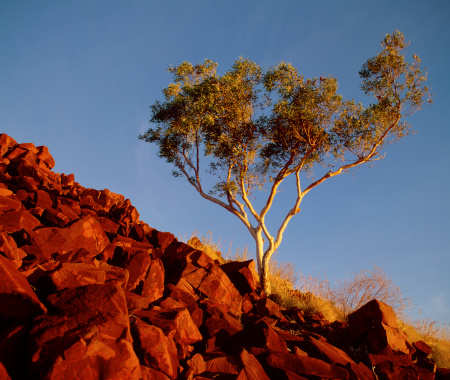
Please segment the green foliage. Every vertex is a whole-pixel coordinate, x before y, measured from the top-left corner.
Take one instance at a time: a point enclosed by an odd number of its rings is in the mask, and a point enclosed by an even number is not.
[[[286,171],[307,170],[318,164],[334,164],[330,157],[345,159],[351,154],[357,159],[369,161],[378,157],[382,148],[409,133],[410,126],[400,120],[418,110],[429,97],[429,90],[424,84],[426,77],[420,67],[420,59],[414,54],[412,64],[406,62],[403,53],[407,46],[401,33],[397,31],[382,40],[382,51],[364,64],[359,74],[362,79],[361,89],[376,101],[366,108],[352,100],[344,100],[337,92],[338,86],[337,79],[333,77],[304,79],[291,64],[283,62],[265,72],[254,62],[241,58],[222,77],[217,74],[217,63],[207,60],[202,64],[195,65],[185,62],[169,69],[175,81],[164,90],[165,102],[156,101],[151,107],[152,115],[151,122],[159,126],[148,131],[139,138],[159,145],[159,156],[176,166],[175,175],[184,175],[193,186],[199,187],[199,169],[197,162],[203,148],[203,155],[213,157],[210,170],[221,178],[212,191],[221,196],[239,193],[241,178],[246,181],[247,191],[264,184],[271,174],[283,175]]]
[[[151,122],[154,126],[138,138],[157,145],[159,157],[174,165],[173,175],[185,177],[202,197],[223,207],[241,220],[256,241],[256,259],[263,286],[269,292],[268,262],[280,244],[284,231],[291,218],[300,211],[300,204],[307,193],[326,180],[356,167],[383,158],[385,147],[409,134],[412,127],[403,119],[419,109],[431,97],[425,84],[426,75],[420,67],[420,59],[414,54],[412,64],[406,61],[403,54],[408,45],[400,32],[396,31],[382,41],[382,50],[364,64],[359,74],[362,80],[361,89],[374,101],[366,107],[352,100],[345,100],[338,93],[338,80],[332,76],[304,79],[291,64],[283,62],[265,71],[249,59],[239,58],[224,75],[217,74],[217,63],[208,60],[196,65],[185,62],[169,69],[175,81],[163,90],[165,100],[155,102],[151,107]],[[272,205],[281,181],[293,174],[296,179],[297,195],[275,234],[266,227],[265,218]],[[251,200],[255,190],[269,189],[267,199],[260,211],[255,210]],[[327,172],[303,186],[303,176],[316,168],[324,167]],[[207,172],[215,176],[215,182],[206,189],[204,178]]]

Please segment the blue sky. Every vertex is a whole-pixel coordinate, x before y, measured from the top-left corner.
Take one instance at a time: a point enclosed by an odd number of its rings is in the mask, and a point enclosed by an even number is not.
[[[408,53],[417,53],[428,70],[429,84],[435,94],[434,103],[409,119],[417,133],[388,148],[385,159],[372,168],[362,167],[353,174],[342,175],[326,182],[307,195],[302,204],[302,212],[293,219],[287,229],[277,258],[282,261],[291,261],[302,273],[326,275],[333,280],[376,265],[382,267],[387,274],[422,311],[420,317],[443,321],[450,316],[450,171],[449,128],[450,82],[448,72],[450,29],[450,3],[446,1],[296,1],[292,0],[226,1],[112,1],[26,1],[0,0],[0,130],[19,141],[48,146],[56,162],[55,172],[72,173],[81,185],[98,189],[106,188],[129,197],[140,213],[141,219],[153,227],[180,236],[211,231],[214,237],[240,247],[247,245],[253,250],[253,240],[240,222],[224,210],[202,199],[185,181],[170,176],[171,167],[156,156],[154,147],[139,140],[138,135],[149,128],[149,106],[162,96],[161,90],[172,81],[166,67],[186,61],[198,63],[208,58],[219,63],[219,71],[224,73],[239,56],[247,57],[266,69],[282,61],[290,62],[306,77],[332,74],[338,78],[342,96],[367,102],[359,88],[358,72],[365,61],[376,54],[385,35],[399,29],[411,43]],[[269,217],[274,227],[293,200],[288,183]]]

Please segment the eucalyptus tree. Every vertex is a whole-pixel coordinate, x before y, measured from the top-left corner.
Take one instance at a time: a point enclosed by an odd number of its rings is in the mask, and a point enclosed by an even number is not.
[[[203,198],[220,206],[234,215],[244,224],[256,243],[256,259],[262,287],[269,294],[271,289],[268,274],[270,258],[280,244],[287,225],[299,211],[303,199],[309,192],[327,180],[363,164],[369,164],[384,157],[385,148],[409,134],[412,126],[404,119],[420,109],[424,103],[431,100],[429,90],[424,84],[427,78],[416,55],[412,56],[411,64],[406,61],[404,54],[407,45],[401,32],[396,31],[391,35],[387,35],[381,43],[382,51],[365,63],[358,74],[362,80],[361,89],[372,99],[368,107],[353,100],[346,100],[337,92],[338,82],[333,76],[305,79],[291,64],[283,63],[264,71],[255,63],[243,58],[236,60],[231,69],[220,76],[217,71],[217,63],[208,60],[196,65],[185,62],[169,69],[175,81],[163,90],[164,99],[151,105],[151,123],[155,125],[138,138],[157,145],[159,157],[174,165],[173,175],[185,178]],[[283,219],[275,231],[270,231],[265,220],[283,181],[291,175],[295,180],[296,192]],[[261,210],[255,207],[255,195],[265,195]],[[213,185],[206,185],[212,183],[208,176],[214,176]],[[315,177],[309,176],[315,170]]]

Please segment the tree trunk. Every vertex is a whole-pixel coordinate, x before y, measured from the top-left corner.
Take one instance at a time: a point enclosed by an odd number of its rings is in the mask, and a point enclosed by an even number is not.
[[[263,259],[260,277],[261,286],[266,296],[269,296],[271,293],[271,287],[269,275],[269,260],[265,254],[266,257]]]
[[[262,229],[259,229],[255,231],[254,237],[256,244],[256,261],[258,273],[261,280],[263,263],[264,247],[264,240],[262,236]]]

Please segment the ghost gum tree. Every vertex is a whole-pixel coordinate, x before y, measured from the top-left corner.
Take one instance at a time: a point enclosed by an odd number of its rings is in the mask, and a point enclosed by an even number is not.
[[[329,179],[364,164],[369,164],[384,157],[384,148],[409,134],[412,128],[404,119],[419,110],[426,101],[431,101],[429,90],[424,84],[426,76],[420,66],[420,59],[413,54],[411,64],[406,61],[403,55],[407,45],[401,32],[396,31],[382,40],[380,52],[364,64],[359,74],[362,80],[361,88],[373,101],[367,108],[353,100],[345,100],[337,93],[338,83],[333,76],[306,79],[290,64],[282,63],[264,72],[255,62],[240,58],[222,77],[216,72],[217,64],[209,60],[194,66],[187,62],[168,68],[175,81],[163,90],[165,100],[155,102],[151,107],[151,123],[156,125],[138,138],[158,145],[158,155],[174,166],[173,175],[185,178],[202,197],[220,206],[234,215],[245,225],[256,243],[256,259],[262,287],[269,295],[271,290],[268,274],[270,258],[282,241],[284,231],[294,215],[298,214],[304,197],[312,190]],[[266,218],[283,181],[290,176],[295,178],[296,194],[287,213],[276,231],[268,231]],[[265,189],[266,198],[260,211],[254,208],[254,194]],[[205,189],[205,178],[211,175],[215,176],[215,185]],[[309,175],[316,168],[323,174],[312,179]]]

